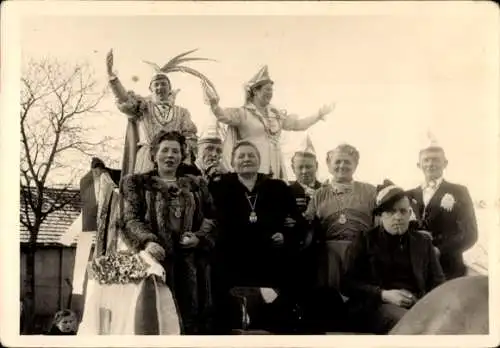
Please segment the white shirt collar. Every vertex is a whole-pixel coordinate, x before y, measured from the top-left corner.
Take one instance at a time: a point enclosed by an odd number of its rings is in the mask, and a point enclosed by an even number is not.
[[[297,182],[306,190],[315,190],[314,185],[315,183],[312,184],[312,186],[307,185],[303,184],[298,181]]]
[[[435,186],[434,189],[437,190],[445,178],[441,177],[439,179],[433,180],[435,182]],[[430,187],[428,182],[424,182],[421,184],[421,188],[423,189],[427,189],[426,188]]]

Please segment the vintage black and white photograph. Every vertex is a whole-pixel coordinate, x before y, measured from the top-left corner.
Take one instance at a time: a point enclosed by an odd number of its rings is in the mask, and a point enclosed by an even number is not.
[[[340,336],[368,339],[368,345],[385,336],[416,335],[406,339],[405,347],[428,335],[499,335],[490,315],[492,277],[498,253],[497,233],[499,229],[498,146],[499,45],[498,10],[492,3],[427,3],[404,6],[401,2],[369,3],[312,3],[309,10],[301,4],[206,3],[176,11],[173,4],[100,5],[96,3],[54,5],[50,0],[18,17],[16,65],[20,71],[12,85],[2,81],[2,92],[19,85],[1,119],[9,118],[14,128],[2,130],[2,152],[12,151],[18,164],[9,169],[9,195],[2,196],[3,215],[19,227],[9,230],[10,263],[15,257],[15,296],[7,302],[20,313],[7,315],[18,337],[74,336],[75,342],[102,336],[229,336],[287,337],[290,347],[306,337],[328,337],[334,346]]]

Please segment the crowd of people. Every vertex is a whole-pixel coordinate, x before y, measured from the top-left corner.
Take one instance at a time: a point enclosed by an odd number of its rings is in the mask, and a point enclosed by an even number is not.
[[[188,59],[187,54],[179,55],[157,71],[150,83],[151,96],[146,98],[127,91],[113,71],[113,54],[109,52],[107,62],[110,83],[120,111],[128,115],[129,123],[120,191],[123,204],[120,235],[130,250],[147,253],[162,267],[166,286],[171,290],[182,334],[228,334],[237,330],[263,330],[275,333],[359,332],[386,334],[420,298],[445,281],[466,275],[462,253],[477,242],[477,225],[471,198],[466,187],[446,181],[443,176],[447,163],[444,149],[435,142],[422,149],[416,158],[424,177],[422,185],[408,191],[387,180],[377,186],[353,179],[361,157],[354,145],[340,144],[327,153],[326,162],[332,178],[324,182],[317,181],[318,159],[310,137],[294,154],[291,161],[295,181],[289,183],[280,146],[281,131],[305,131],[333,111],[333,106],[325,106],[310,117],[300,118],[272,105],[273,82],[265,66],[246,84],[244,106],[233,108],[221,108],[214,85],[200,73],[179,65]],[[214,117],[213,125],[197,137],[198,130],[187,109],[175,105],[175,93],[167,73],[173,71],[185,71],[202,79],[206,98]],[[227,125],[226,132],[221,131],[220,122]]]

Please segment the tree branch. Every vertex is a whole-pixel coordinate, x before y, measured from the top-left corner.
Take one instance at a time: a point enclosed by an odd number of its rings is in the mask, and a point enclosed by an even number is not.
[[[97,88],[97,84],[88,65],[84,64],[69,65],[50,59],[30,60],[23,68],[21,83],[20,119],[21,125],[21,187],[23,211],[20,222],[30,231],[32,241],[36,241],[36,237],[39,227],[49,215],[57,211],[63,211],[73,202],[79,192],[73,193],[69,182],[61,188],[54,190],[47,188],[48,176],[63,174],[62,181],[67,182],[68,170],[74,169],[65,155],[74,156],[73,162],[83,155],[87,157],[97,148],[106,147],[107,137],[98,141],[89,140],[89,127],[86,128],[84,115],[99,112],[97,108],[105,94],[105,88],[101,93]]]

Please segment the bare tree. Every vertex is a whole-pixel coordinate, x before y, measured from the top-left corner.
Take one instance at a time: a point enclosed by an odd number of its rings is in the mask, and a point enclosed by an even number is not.
[[[106,91],[98,86],[91,69],[87,63],[72,65],[51,59],[31,60],[24,65],[21,80],[20,120],[21,140],[20,180],[21,186],[21,212],[20,221],[30,233],[27,258],[27,273],[26,278],[29,285],[24,299],[32,315],[35,307],[34,296],[35,287],[34,256],[40,227],[49,215],[57,211],[64,211],[65,207],[73,201],[79,192],[71,189],[84,170],[80,163],[89,163],[88,158],[96,153],[103,153],[111,139],[106,137],[93,141],[90,136],[92,128],[87,126],[89,116],[103,113],[98,107]],[[53,190],[48,186],[57,186],[58,190]]]

